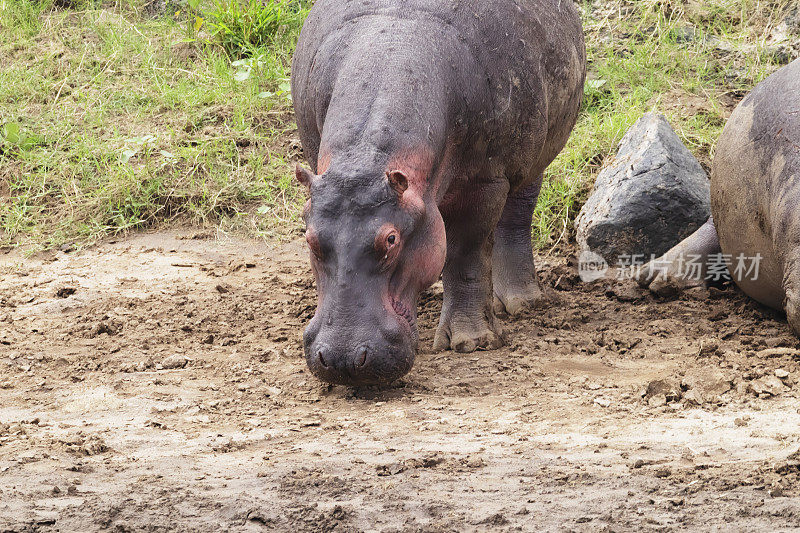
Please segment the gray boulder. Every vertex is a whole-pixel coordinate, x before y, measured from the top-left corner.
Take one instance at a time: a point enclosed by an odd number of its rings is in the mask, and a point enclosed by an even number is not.
[[[616,159],[598,175],[593,192],[577,218],[577,240],[581,251],[590,251],[600,255],[611,265],[616,264],[619,256],[644,255],[649,260],[651,253],[660,256],[699,228],[710,218],[710,182],[700,164],[684,146],[663,115],[655,113],[647,113],[628,131],[620,143]]]

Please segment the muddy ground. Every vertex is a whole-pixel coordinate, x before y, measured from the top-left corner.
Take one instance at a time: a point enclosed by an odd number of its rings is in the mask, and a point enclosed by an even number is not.
[[[548,257],[539,262],[543,280],[559,294],[560,304],[504,323],[511,343],[503,350],[465,355],[429,352],[442,297],[440,286],[425,294],[421,310],[422,349],[413,372],[390,389],[355,389],[320,385],[306,370],[301,347],[302,328],[315,309],[312,279],[301,242],[278,246],[187,232],[139,235],[84,251],[64,251],[31,258],[0,252],[0,531],[413,531],[528,530],[563,531],[792,530],[800,528],[800,385],[800,346],[781,317],[748,301],[733,288],[693,291],[674,300],[658,300],[627,282],[579,283],[571,257]]]

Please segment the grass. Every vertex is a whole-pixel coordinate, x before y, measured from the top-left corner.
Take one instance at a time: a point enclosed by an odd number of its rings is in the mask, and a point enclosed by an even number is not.
[[[292,181],[291,165],[299,156],[287,84],[291,54],[310,2],[245,0],[165,0],[151,0],[156,9],[146,9],[143,0],[0,0],[0,127],[0,222],[0,246],[52,247],[67,243],[86,244],[109,234],[175,223],[189,223],[273,238],[297,233],[303,193]],[[572,223],[598,173],[625,132],[647,110],[663,111],[692,152],[708,167],[715,142],[732,108],[751,87],[799,52],[774,39],[776,28],[787,12],[792,0],[636,0],[595,0],[582,3],[591,74],[579,122],[566,149],[550,167],[535,216],[534,239],[538,249],[547,250],[572,238]]]
[[[297,226],[301,192],[294,187],[287,171],[292,152],[286,140],[293,129],[287,87],[288,67],[299,27],[298,23],[276,26],[273,39],[241,44],[236,57],[202,26],[196,35],[196,16],[192,11],[175,12],[149,19],[138,4],[122,2],[91,6],[82,10],[57,8],[50,1],[0,0],[0,59],[9,67],[0,70],[0,123],[20,129],[18,135],[37,140],[23,145],[5,137],[0,147],[0,245],[58,246],[68,241],[86,243],[104,235],[181,220],[244,229],[257,234],[281,234]]]

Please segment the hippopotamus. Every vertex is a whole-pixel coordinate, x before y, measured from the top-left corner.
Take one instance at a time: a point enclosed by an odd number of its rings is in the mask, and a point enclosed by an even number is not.
[[[565,146],[580,109],[586,69],[586,54],[580,18],[571,0],[318,0],[304,24],[293,61],[291,86],[299,134],[310,169],[297,166],[296,175],[311,196],[304,209],[305,233],[318,292],[318,307],[304,334],[304,350],[310,371],[326,383],[351,385],[387,384],[410,371],[418,348],[417,297],[442,276],[445,297],[433,349],[466,352],[499,348],[504,343],[494,309],[514,314],[545,299],[534,270],[530,223],[545,169]]]
[[[800,60],[796,60],[761,82],[735,109],[718,141],[712,166],[711,187],[711,219],[693,234],[659,258],[645,266],[639,274],[639,283],[656,291],[667,284],[679,289],[699,285],[716,276],[707,272],[708,265],[723,261],[732,279],[744,293],[762,304],[785,312],[793,331],[800,336]],[[703,271],[685,268],[687,257],[695,257],[696,263],[704,265]]]

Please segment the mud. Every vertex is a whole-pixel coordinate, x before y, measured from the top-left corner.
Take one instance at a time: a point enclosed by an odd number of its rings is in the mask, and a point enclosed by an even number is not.
[[[422,349],[412,374],[388,389],[325,387],[308,374],[302,356],[301,331],[316,305],[311,274],[300,241],[282,246],[179,232],[141,235],[85,250],[31,257],[0,252],[0,531],[447,531],[518,530],[575,531],[791,530],[800,527],[800,418],[798,396],[800,345],[780,316],[753,303],[732,288],[694,290],[674,300],[658,300],[629,282],[579,283],[571,256],[542,258],[538,263],[544,280],[560,298],[559,304],[504,323],[511,343],[503,350],[466,355],[429,353],[442,296],[440,285],[425,294],[420,318]]]

